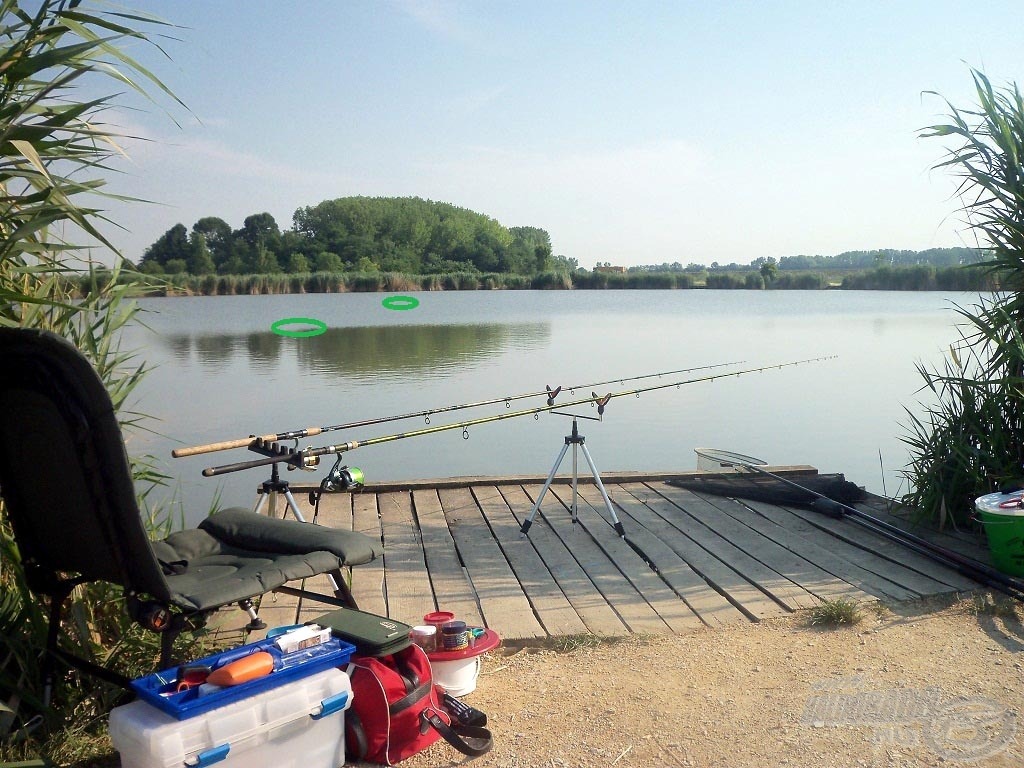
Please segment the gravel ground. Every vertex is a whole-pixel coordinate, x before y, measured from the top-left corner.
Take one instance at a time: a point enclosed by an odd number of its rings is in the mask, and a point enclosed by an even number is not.
[[[470,762],[476,768],[696,766],[720,765],[732,768],[859,766],[1024,766],[1024,737],[1018,732],[1024,693],[1024,612],[987,595],[962,599],[864,607],[861,623],[832,629],[810,627],[806,613],[772,621],[669,637],[632,637],[617,641],[570,638],[559,648],[504,648],[486,657],[478,688],[464,700],[487,713],[496,742],[493,751]],[[467,759],[442,742],[401,764],[415,768],[466,764]]]

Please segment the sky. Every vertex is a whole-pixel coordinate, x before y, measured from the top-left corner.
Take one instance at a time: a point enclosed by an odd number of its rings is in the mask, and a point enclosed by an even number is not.
[[[125,230],[104,230],[127,257],[138,261],[147,246],[176,224],[216,215],[237,229],[251,213],[270,212],[283,230],[291,227],[294,210],[344,196],[415,196],[473,209],[509,226],[540,226],[551,235],[554,253],[577,259],[580,265],[736,262],[877,248],[920,249],[976,244],[958,214],[951,173],[933,169],[948,149],[941,139],[920,139],[921,128],[944,121],[951,104],[964,109],[976,104],[970,68],[981,69],[999,86],[1024,80],[1019,1],[801,2],[498,2],[447,0],[271,0],[122,0],[175,25],[159,51],[139,45],[131,49],[189,108],[159,98],[148,104],[126,95],[123,108],[104,117],[142,140],[127,143],[130,158],[108,188],[153,204],[105,203],[106,213]]]

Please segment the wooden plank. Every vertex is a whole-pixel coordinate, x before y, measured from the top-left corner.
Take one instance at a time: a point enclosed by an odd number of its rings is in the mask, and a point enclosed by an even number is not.
[[[849,587],[849,592],[837,587],[836,593],[818,594],[833,600],[835,596],[858,600],[881,598],[903,600],[915,598],[917,594],[864,569],[848,558],[862,551],[839,543],[822,533],[819,539],[799,534],[773,521],[762,509],[773,505],[745,499],[742,503],[717,497],[707,497],[708,502],[713,503],[729,515],[797,554]],[[811,591],[817,591],[812,584]]]
[[[353,596],[361,610],[380,615],[388,615],[385,594],[385,560],[387,556],[387,551],[382,557],[353,569],[352,588]],[[359,493],[352,495],[353,511],[352,529],[364,534],[378,542],[382,542],[383,535],[377,505],[377,493]]]
[[[922,523],[914,523],[910,513],[880,497],[870,496],[865,501],[856,503],[855,508],[862,512],[938,545],[954,550],[960,554],[977,560],[991,566],[991,554],[982,533],[965,530],[947,529],[939,532]]]
[[[757,621],[786,614],[787,610],[769,597],[751,581],[728,565],[720,556],[727,547],[716,546],[712,552],[687,535],[674,519],[678,517],[678,508],[642,484],[620,484],[620,488],[635,497],[642,505],[631,510],[633,519],[668,545],[710,584],[752,620]],[[685,521],[679,521],[683,527],[693,527]]]
[[[468,476],[370,483],[365,486],[365,492],[380,493],[405,490],[463,488],[479,485],[509,485],[542,484],[546,479],[546,475],[526,475],[490,476]],[[601,472],[604,483],[662,481],[674,478],[696,478],[708,476],[720,477],[731,474],[720,470],[688,470],[684,471],[619,471]],[[764,467],[773,474],[782,475],[818,474],[818,469],[808,465],[781,465]],[[295,483],[291,486],[294,493],[306,493],[315,489],[319,486]],[[556,481],[563,482],[569,481],[571,476],[567,473],[556,476]],[[585,475],[579,478],[580,483],[592,483],[593,479]]]
[[[464,569],[436,490],[418,490],[413,492],[414,509],[421,533],[426,562],[438,610],[448,610],[472,627],[483,626],[483,620],[472,585]]]
[[[548,635],[561,636],[587,633],[587,627],[559,586],[530,539],[519,534],[519,524],[496,486],[476,486],[471,490],[477,502],[525,593],[538,619]]]
[[[858,546],[869,548],[892,565],[916,572],[936,584],[931,591],[923,594],[939,594],[954,591],[967,591],[977,589],[980,585],[955,571],[878,534],[851,520],[827,518],[818,513],[794,507],[786,508],[813,525],[829,531],[835,536]],[[891,567],[879,572],[888,578],[891,571]]]
[[[641,502],[617,485],[611,485],[606,488],[611,499],[618,509],[630,543],[637,547],[653,565],[659,575],[707,626],[717,627],[749,619],[701,576],[674,550],[659,537],[654,535],[635,518],[634,514],[643,517],[644,511],[648,512]]]
[[[630,632],[627,627],[605,599],[590,577],[542,517],[538,517],[535,524],[530,528],[529,538],[568,600],[591,633],[597,635],[620,636]],[[498,487],[520,526],[530,513],[533,503],[520,485],[504,485]]]
[[[549,493],[542,502],[541,511],[550,527],[556,532],[610,605],[632,632],[664,634],[672,631],[614,562],[596,542],[583,526],[572,524],[570,513],[561,503],[556,495]],[[542,486],[528,485],[522,488],[535,502],[540,493]]]
[[[682,489],[666,486],[658,491],[660,498],[668,502],[672,507],[661,507],[658,511],[682,531],[742,574],[789,611],[811,607],[818,602],[812,595],[763,561],[770,554],[767,540],[750,530],[741,540],[733,541],[729,534],[721,533],[716,529],[719,523],[728,521],[728,517],[691,493]]]
[[[411,495],[407,492],[391,492],[378,495],[385,552],[385,586],[388,611],[387,615],[400,621],[415,625],[420,623],[424,615],[436,609],[420,535],[414,523]]]
[[[480,509],[468,488],[439,490],[439,495],[448,524],[479,600],[480,608],[486,625],[507,639],[545,637],[546,633],[537,618],[516,576],[490,531]]]
[[[667,626],[675,633],[689,632],[704,625],[697,615],[658,575],[651,567],[611,526],[611,521],[606,519],[608,512],[597,486],[579,486],[579,520],[606,554],[616,565]],[[551,491],[555,492],[566,506],[570,506],[572,502],[571,485],[553,485]]]
[[[794,509],[768,505],[757,505],[759,512],[783,527],[820,545],[875,575],[917,596],[921,596],[939,593],[945,589],[943,585],[913,570],[866,549],[863,545],[872,545],[877,537],[849,521],[835,521],[851,529],[843,536],[836,536],[836,526],[818,525],[796,514]],[[860,545],[855,539],[860,536]]]
[[[840,579],[801,556],[794,549],[786,547],[755,524],[747,525],[745,518],[757,517],[737,501],[724,497],[701,494],[668,486],[647,484],[653,489],[680,505],[686,505],[692,516],[700,520],[712,508],[720,514],[706,521],[708,525],[752,556],[796,584],[802,589],[821,600],[844,598],[858,600],[872,599],[871,595]]]

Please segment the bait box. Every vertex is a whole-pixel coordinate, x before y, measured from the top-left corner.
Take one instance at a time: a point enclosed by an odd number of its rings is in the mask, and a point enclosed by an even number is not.
[[[112,709],[109,720],[109,732],[114,747],[120,754],[122,768],[167,768],[186,766],[201,768],[216,763],[224,768],[248,768],[253,765],[280,768],[337,768],[345,762],[344,713],[351,703],[352,693],[348,676],[341,669],[330,669],[184,720],[179,720],[141,700]]]
[[[274,671],[246,683],[222,688],[210,693],[201,692],[198,687],[178,692],[176,680],[177,668],[162,671],[131,681],[131,686],[139,698],[177,719],[183,720],[249,697],[269,689],[278,687],[327,669],[346,665],[355,650],[355,646],[331,636],[326,642],[291,653],[283,653],[272,638],[221,652],[193,663],[215,669],[255,652],[266,651],[274,658]]]

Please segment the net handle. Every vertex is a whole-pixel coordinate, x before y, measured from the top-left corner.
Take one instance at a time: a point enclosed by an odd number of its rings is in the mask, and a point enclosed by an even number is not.
[[[722,469],[738,467],[748,468],[753,467],[763,467],[768,466],[767,461],[754,457],[730,451],[710,448],[695,448],[694,451],[699,459],[706,459],[712,462]]]

